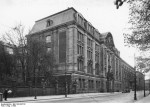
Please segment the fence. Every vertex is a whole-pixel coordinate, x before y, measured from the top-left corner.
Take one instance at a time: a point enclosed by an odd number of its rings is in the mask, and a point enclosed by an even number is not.
[[[12,93],[7,96],[10,97],[21,97],[34,96],[35,95],[35,91],[36,91],[36,95],[39,96],[49,95],[64,94],[65,92],[65,88],[63,87],[58,87],[58,89],[54,88],[56,87],[44,87],[46,88],[40,87],[35,87],[37,88],[31,87],[12,87],[14,88],[10,87],[5,87],[1,88],[0,86],[0,92],[3,93],[6,88],[13,91],[12,92]],[[56,89],[57,90],[59,91],[57,93]]]

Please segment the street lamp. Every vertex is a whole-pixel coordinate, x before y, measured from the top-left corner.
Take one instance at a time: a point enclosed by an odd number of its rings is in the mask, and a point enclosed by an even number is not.
[[[67,97],[67,82],[66,75],[66,71],[65,73],[65,97]]]
[[[134,89],[135,87],[134,92],[134,100],[137,100],[136,91],[136,64],[135,57],[135,53],[134,56],[134,69],[135,73],[134,80]]]
[[[150,93],[150,77],[149,79],[149,95]]]
[[[137,100],[136,91],[136,66],[135,69],[135,73],[134,80],[135,78],[134,83],[135,83],[134,86],[135,87],[134,92],[134,100]]]
[[[144,98],[146,96],[145,93],[145,71],[144,74]]]
[[[37,77],[37,73],[40,69],[40,63],[38,63],[38,68],[34,70],[34,76],[35,88],[35,95],[34,99],[37,99],[37,95],[36,84]]]
[[[34,70],[34,80],[35,84],[34,82],[35,88],[34,86],[35,90],[35,95],[34,99],[37,99],[36,90],[36,70]]]
[[[107,77],[107,92],[110,92],[110,86],[109,88],[110,82],[109,84],[111,76],[111,75],[110,71],[111,67],[109,64],[108,68]]]

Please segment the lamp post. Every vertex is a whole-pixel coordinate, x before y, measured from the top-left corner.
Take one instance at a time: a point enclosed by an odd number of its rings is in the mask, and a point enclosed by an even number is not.
[[[150,93],[150,77],[149,79],[149,95]]]
[[[67,97],[67,82],[66,75],[66,71],[65,73],[65,97]]]
[[[134,68],[135,72],[134,81],[134,89],[135,87],[134,92],[134,100],[137,100],[136,91],[136,66],[135,57],[135,53],[134,56]]]
[[[45,86],[46,83],[43,77],[41,84],[42,82],[42,90],[44,96]]]
[[[145,93],[145,71],[144,74],[144,98],[146,96]]]
[[[37,99],[36,90],[36,70],[34,70],[34,80],[35,84],[34,82],[35,88],[34,86],[35,90],[35,95],[34,99]]]
[[[37,86],[36,88],[37,81],[36,83],[37,78],[37,74],[40,69],[40,63],[38,63],[38,68],[34,70],[34,76],[35,88],[35,95],[34,99],[37,99]]]
[[[136,68],[135,71],[135,75],[134,80],[135,78],[134,83],[135,83],[134,86],[135,87],[134,92],[134,100],[137,100],[136,91]]]
[[[110,73],[111,66],[109,64],[108,68],[107,77],[107,92],[110,92],[110,86],[109,88],[110,82],[109,84],[111,76]]]

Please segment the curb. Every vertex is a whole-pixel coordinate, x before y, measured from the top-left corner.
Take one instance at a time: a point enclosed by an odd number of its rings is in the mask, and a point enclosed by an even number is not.
[[[81,98],[86,96],[87,97],[93,97],[96,96],[94,97],[105,96],[112,96],[118,94],[122,94],[120,93],[107,93],[103,95],[103,94],[98,93],[98,95],[94,94],[95,95],[89,95],[91,94],[82,93],[84,94],[80,94],[79,97],[78,94],[74,94],[77,95],[77,97],[69,96],[67,98],[76,98],[74,99],[79,98]],[[28,100],[30,99],[24,100],[17,100],[15,101],[16,100],[12,101],[2,101],[2,103],[9,103],[22,102],[35,101],[49,100],[52,99],[60,99],[65,98],[67,97],[63,96],[61,98],[61,96],[57,98],[51,98],[50,96],[50,98],[36,99],[32,99]],[[48,96],[47,95],[47,97],[48,97]]]

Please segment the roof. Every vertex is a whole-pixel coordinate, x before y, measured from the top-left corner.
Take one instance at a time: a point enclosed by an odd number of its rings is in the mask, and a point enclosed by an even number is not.
[[[54,14],[41,19],[36,21],[35,22],[34,27],[33,25],[32,29],[29,34],[37,33],[38,32],[49,29],[53,27],[58,26],[62,24],[64,24],[73,20],[74,19],[74,15],[73,14],[77,12],[74,8],[70,7],[72,8],[69,8]],[[52,21],[52,24],[51,25],[47,27],[47,21],[50,20]]]
[[[102,37],[102,38],[106,38],[108,35],[109,34],[111,33],[109,32],[104,32],[106,33],[101,33]]]
[[[68,8],[62,11],[56,13],[48,16],[44,18],[40,19],[34,22],[42,21],[40,20],[47,19],[48,18],[59,14],[69,10],[71,9],[77,12],[73,7],[69,7],[71,8]]]
[[[111,41],[113,46],[115,47],[114,41],[113,41],[113,37],[111,33],[112,32],[104,32],[106,33],[101,33],[102,37],[101,35],[100,40],[101,41],[105,42],[103,43],[106,44],[107,37],[110,36],[111,36],[112,40],[112,41]]]

